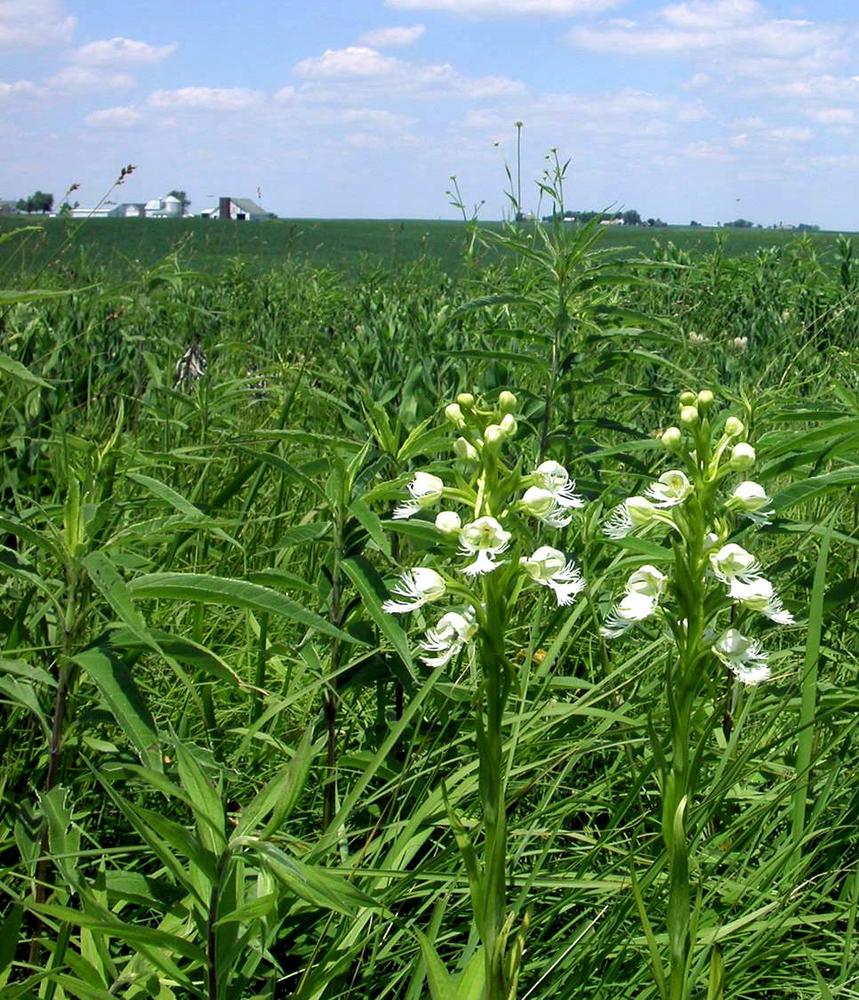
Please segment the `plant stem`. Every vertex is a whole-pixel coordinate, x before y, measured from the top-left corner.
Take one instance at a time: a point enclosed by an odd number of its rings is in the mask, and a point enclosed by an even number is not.
[[[510,687],[504,651],[505,613],[504,600],[495,581],[486,580],[484,590],[487,612],[487,625],[482,637],[480,650],[483,703],[477,715],[480,794],[484,825],[483,916],[481,932],[485,953],[487,1000],[507,1000],[509,995],[505,964],[506,877],[507,833],[506,797],[502,753],[503,739],[502,735],[503,717]]]

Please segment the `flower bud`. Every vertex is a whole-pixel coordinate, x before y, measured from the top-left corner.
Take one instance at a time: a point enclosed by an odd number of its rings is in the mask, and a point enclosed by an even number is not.
[[[699,408],[705,410],[712,406],[715,397],[711,390],[701,390],[697,396],[697,404]]]
[[[497,424],[491,424],[486,427],[483,434],[484,442],[490,446],[499,445],[505,436],[505,432],[501,426]]]
[[[514,435],[517,429],[517,423],[512,414],[508,412],[502,419],[499,425],[505,434],[505,435],[510,436]]]
[[[730,464],[732,468],[739,470],[746,469],[752,466],[756,460],[756,454],[754,448],[747,443],[741,442],[734,446],[731,453]]]
[[[510,391],[505,390],[500,393],[498,400],[498,405],[501,411],[508,414],[513,412],[518,406],[518,401],[516,396]]]
[[[457,397],[457,402],[462,408],[467,409],[471,408],[474,404],[476,398],[470,393],[460,393]]]
[[[461,526],[461,519],[458,513],[454,511],[442,511],[436,516],[435,523],[436,528],[443,534],[448,535],[454,535],[459,533]]]
[[[445,415],[447,419],[457,427],[460,428],[464,427],[465,423],[464,417],[460,405],[457,403],[450,403],[445,409]]]
[[[681,423],[687,426],[693,426],[698,422],[699,416],[697,408],[692,405],[685,405],[681,408],[680,415],[680,419]]]
[[[666,429],[661,436],[661,441],[667,450],[675,450],[679,448],[682,442],[682,432],[678,427],[673,426]]]
[[[745,427],[742,421],[731,415],[726,421],[724,430],[726,435],[732,438],[734,437],[738,437],[745,432]]]
[[[679,398],[680,405],[683,406],[694,405],[697,399],[696,394],[690,391],[684,391]]]
[[[638,527],[648,524],[654,520],[657,512],[655,507],[647,498],[640,496],[631,496],[625,502],[625,507],[633,526]]]
[[[464,437],[458,437],[454,443],[454,451],[457,458],[470,461],[477,461],[479,456],[476,448]]]
[[[555,499],[550,491],[538,486],[532,486],[527,489],[524,494],[521,501],[521,509],[533,516],[540,518],[550,513],[555,505]]]

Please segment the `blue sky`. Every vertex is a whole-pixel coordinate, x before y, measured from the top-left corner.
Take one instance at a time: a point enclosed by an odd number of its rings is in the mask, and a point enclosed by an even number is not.
[[[59,195],[75,181],[82,204],[94,204],[129,161],[139,168],[115,198],[140,201],[182,187],[198,211],[222,194],[253,197],[284,217],[454,217],[446,193],[454,174],[469,205],[485,200],[481,216],[496,219],[505,209],[505,164],[515,164],[515,121],[523,126],[523,203],[526,211],[538,208],[537,184],[551,146],[570,158],[566,203],[573,208],[627,207],[671,221],[715,223],[741,215],[764,224],[806,222],[859,231],[859,4],[854,0],[251,0],[154,0],[132,3],[101,0],[0,0],[0,198],[19,197],[39,187]]]

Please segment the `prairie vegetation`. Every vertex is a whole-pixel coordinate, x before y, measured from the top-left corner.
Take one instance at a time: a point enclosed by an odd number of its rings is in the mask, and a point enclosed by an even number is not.
[[[352,276],[293,260],[260,274],[239,258],[218,274],[203,274],[179,252],[128,271],[80,256],[21,266],[10,237],[0,311],[0,711],[0,993],[7,998],[207,998],[526,999],[859,997],[857,595],[859,591],[859,267],[848,239],[822,247],[807,237],[737,257],[665,246],[635,260],[616,260],[592,226],[572,231],[528,224],[475,232],[453,275],[429,257],[395,267],[367,266]],[[725,601],[726,559],[701,572],[705,527],[723,543],[750,547],[777,588],[784,613]],[[412,580],[424,603],[401,615],[385,607],[414,566],[434,567],[449,596],[478,605],[441,625],[426,580]],[[703,626],[717,615],[767,650],[769,679],[752,685]],[[712,471],[761,484],[769,513],[752,524],[714,498]],[[629,496],[662,496],[666,530],[603,531]],[[575,478],[575,497],[562,511],[522,492],[547,460]],[[485,544],[435,516],[448,506],[505,523]],[[632,623],[622,581],[649,566],[653,613]],[[578,578],[537,553],[546,545],[574,562]],[[686,468],[693,493],[678,479],[652,493],[661,473]],[[478,570],[459,572],[477,552]]]

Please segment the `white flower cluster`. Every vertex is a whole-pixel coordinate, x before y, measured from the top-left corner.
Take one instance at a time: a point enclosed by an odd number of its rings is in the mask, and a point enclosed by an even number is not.
[[[470,587],[476,580],[504,566],[553,592],[558,606],[569,606],[585,585],[576,563],[560,550],[544,544],[528,556],[503,558],[515,544],[514,534],[501,521],[510,513],[525,514],[552,528],[565,528],[572,519],[572,511],[585,505],[565,467],[552,459],[539,464],[531,473],[513,480],[521,496],[506,497],[504,504],[494,503],[487,509],[501,511],[497,516],[485,512],[487,484],[484,469],[475,490],[447,487],[440,477],[423,471],[417,472],[407,486],[409,499],[397,506],[392,517],[405,520],[449,500],[467,504],[477,516],[466,522],[456,510],[442,509],[434,519],[440,537],[457,543],[457,551],[466,561],[449,576],[426,566],[404,572],[382,609],[391,615],[412,612],[447,595],[464,601],[458,610],[447,612],[426,634],[421,644],[424,662],[433,667],[443,667],[477,637],[481,607],[481,596]],[[511,393],[502,393],[498,402],[505,416],[483,428],[482,433],[458,438],[454,446],[455,457],[467,462],[494,462],[499,443],[516,432],[516,423],[510,411],[517,403]],[[446,408],[446,417],[457,427],[464,430],[469,422],[462,409],[472,409],[475,399],[466,393]]]
[[[620,539],[658,525],[671,530],[688,552],[692,543],[690,535],[701,523],[688,514],[690,503],[699,514],[710,500],[714,505],[717,487],[732,471],[748,469],[756,460],[754,449],[746,442],[735,440],[746,432],[742,422],[732,417],[725,423],[723,434],[710,452],[700,424],[712,402],[712,394],[704,393],[681,400],[681,421],[695,433],[695,450],[684,453],[689,474],[678,468],[665,472],[640,495],[630,497],[612,511],[602,530],[609,538]],[[739,544],[727,541],[729,530],[724,518],[714,516],[699,542],[700,560],[695,571],[704,581],[708,576],[727,587],[727,596],[736,607],[763,614],[777,624],[788,625],[795,623],[756,558]],[[664,596],[672,592],[668,576],[652,565],[644,565],[628,578],[623,597],[614,605],[601,630],[605,637],[614,638],[656,613]],[[766,657],[759,644],[730,627],[717,638],[709,628],[706,635],[714,655],[743,683],[756,684],[770,677]],[[772,511],[766,491],[757,483],[747,480],[736,485],[721,506],[724,511],[747,518],[757,525],[767,524]],[[662,435],[663,444],[673,452],[682,451],[683,435],[679,428],[671,428]],[[715,603],[718,611],[727,605],[723,601]]]

